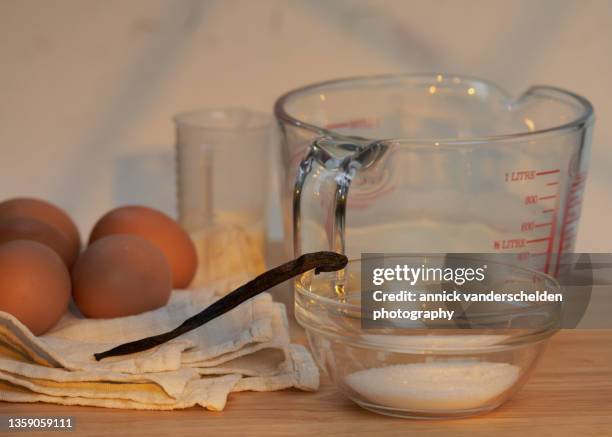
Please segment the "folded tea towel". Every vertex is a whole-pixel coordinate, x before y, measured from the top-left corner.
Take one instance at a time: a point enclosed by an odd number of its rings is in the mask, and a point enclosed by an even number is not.
[[[119,408],[152,409],[174,409],[199,405],[212,410],[223,410],[228,394],[233,391],[266,391],[294,387],[304,390],[315,390],[318,386],[318,371],[308,351],[302,346],[290,344],[285,308],[265,293],[248,301],[221,317],[191,332],[148,351],[96,361],[92,353],[103,351],[125,342],[170,330],[187,318],[203,309],[236,284],[225,281],[205,289],[174,291],[168,304],[160,309],[134,316],[104,320],[84,319],[71,310],[48,334],[37,337],[10,314],[0,312],[0,400],[19,402],[50,402],[69,405],[86,405]]]
[[[0,400],[15,402],[45,402],[69,405],[79,405],[154,410],[178,409],[199,405],[213,411],[223,410],[230,392],[245,391],[270,391],[293,387],[305,390],[314,390],[318,384],[318,374],[311,357],[303,347],[298,345],[288,345],[287,355],[279,365],[276,374],[256,376],[248,376],[238,373],[223,374],[211,376],[197,374],[186,380],[182,390],[171,394],[163,388],[166,375],[159,374],[138,379],[133,375],[113,375],[98,381],[98,375],[89,375],[57,369],[47,369],[56,372],[49,372],[40,377],[41,371],[29,372],[26,364],[16,373],[0,371]],[[274,358],[260,356],[258,360]],[[27,373],[38,375],[28,377]],[[230,363],[228,369],[233,370]],[[84,377],[89,379],[79,380]]]

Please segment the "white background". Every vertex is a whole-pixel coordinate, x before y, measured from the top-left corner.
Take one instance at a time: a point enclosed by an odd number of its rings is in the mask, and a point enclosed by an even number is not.
[[[17,195],[42,196],[63,206],[76,217],[82,232],[86,234],[97,217],[111,207],[128,202],[144,203],[174,213],[173,125],[170,120],[173,113],[194,107],[240,105],[269,112],[276,97],[287,90],[311,82],[343,76],[399,72],[446,72],[473,75],[491,79],[516,94],[535,83],[557,85],[582,94],[594,103],[597,116],[591,168],[577,249],[587,251],[611,251],[612,173],[612,0],[488,1],[303,1],[281,0],[260,1],[46,0],[0,0],[0,199]]]

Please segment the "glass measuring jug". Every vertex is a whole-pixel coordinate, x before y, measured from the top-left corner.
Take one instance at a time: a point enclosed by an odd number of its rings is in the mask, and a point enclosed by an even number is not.
[[[294,252],[298,253],[323,249],[333,249],[357,258],[361,252],[506,252],[516,254],[517,262],[554,275],[563,253],[573,251],[587,171],[590,142],[594,117],[591,104],[585,99],[568,91],[546,86],[534,86],[515,99],[493,84],[479,79],[439,74],[369,77],[326,82],[290,92],[278,100],[275,109],[283,132],[284,188],[285,221],[292,224]]]

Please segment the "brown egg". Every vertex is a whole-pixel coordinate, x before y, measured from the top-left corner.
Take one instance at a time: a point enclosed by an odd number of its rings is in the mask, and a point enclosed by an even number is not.
[[[161,250],[143,238],[129,235],[112,235],[98,240],[92,244],[81,254],[72,271],[73,297],[76,305],[85,316],[93,318],[109,318],[133,315],[161,307],[167,303],[172,289],[172,277],[170,267]]]
[[[0,309],[13,315],[32,331],[36,335],[42,335],[55,325],[67,308],[70,300],[71,285],[69,272],[59,256],[53,250],[42,244],[34,241],[16,240],[0,245]]]
[[[0,244],[10,241],[17,240],[29,240],[38,242],[47,246],[56,252],[61,258],[69,269],[74,263],[75,256],[70,243],[64,235],[51,226],[44,222],[38,220],[27,218],[0,218]]]
[[[0,219],[7,218],[29,218],[38,220],[48,224],[64,235],[71,245],[72,252],[71,259],[76,259],[81,247],[81,241],[78,229],[76,225],[67,213],[60,208],[44,200],[32,198],[13,198],[0,203]]]
[[[90,244],[100,238],[114,234],[125,234],[136,235],[146,239],[158,247],[166,256],[171,267],[174,288],[186,288],[191,282],[195,274],[197,266],[197,258],[195,246],[187,233],[182,229],[178,223],[168,216],[156,210],[142,206],[126,206],[110,211],[97,222],[90,235]]]

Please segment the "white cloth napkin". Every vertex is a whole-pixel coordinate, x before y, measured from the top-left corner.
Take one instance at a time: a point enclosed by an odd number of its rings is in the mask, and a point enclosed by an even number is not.
[[[285,307],[264,294],[248,301],[226,314],[191,332],[148,351],[96,361],[92,353],[104,351],[125,342],[168,331],[210,304],[235,284],[223,280],[206,289],[174,291],[167,306],[157,310],[134,316],[111,319],[84,319],[70,310],[51,331],[40,337],[35,336],[12,315],[0,312],[0,400],[18,402],[49,402],[70,405],[85,405],[118,408],[151,409],[176,409],[198,405],[211,410],[223,410],[229,392],[250,390],[267,391],[293,387],[304,390],[317,390],[319,382],[319,374],[310,354],[303,346],[290,344]]]

